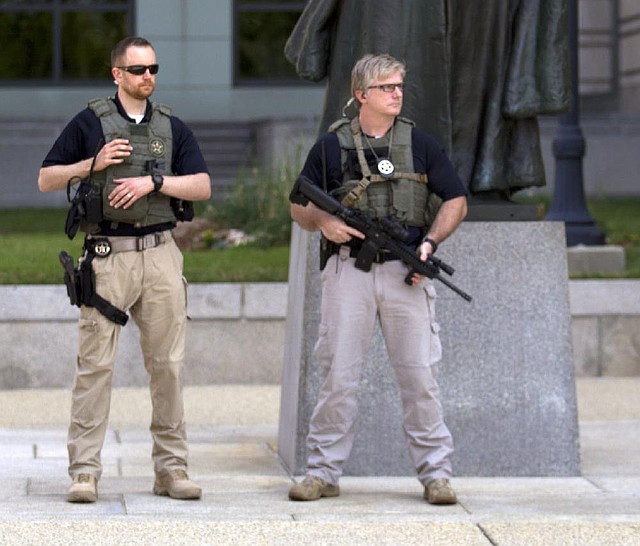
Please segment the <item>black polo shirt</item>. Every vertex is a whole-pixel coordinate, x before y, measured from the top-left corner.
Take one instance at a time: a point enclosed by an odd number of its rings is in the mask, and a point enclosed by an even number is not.
[[[79,113],[67,124],[42,163],[42,168],[61,164],[66,165],[73,164],[92,157],[99,151],[104,144],[104,137],[100,121],[89,107]],[[172,132],[172,159],[171,172],[177,175],[185,175],[203,173],[208,173],[208,169],[198,144],[192,132],[185,123],[175,116],[171,116],[170,121]],[[109,222],[103,222],[100,233],[104,235],[140,235],[173,227],[173,223],[135,228],[131,225],[121,223],[114,229]],[[117,96],[110,99],[114,101],[120,114],[131,123],[136,122],[127,115]],[[152,111],[151,102],[147,100],[147,106],[143,122],[149,122]]]

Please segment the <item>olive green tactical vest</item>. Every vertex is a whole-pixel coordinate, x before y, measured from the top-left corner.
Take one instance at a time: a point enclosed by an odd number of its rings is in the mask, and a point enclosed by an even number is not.
[[[148,162],[155,162],[156,173],[171,174],[172,152],[172,134],[170,120],[171,111],[169,107],[152,102],[152,114],[149,122],[136,124],[125,119],[118,111],[116,105],[112,100],[99,98],[89,101],[89,107],[100,120],[106,144],[116,138],[128,139],[133,149],[131,154],[124,162],[93,173],[92,184],[98,184],[102,193],[102,207],[104,219],[116,223],[125,223],[140,227],[168,222],[175,222],[176,218],[170,205],[170,197],[157,192],[152,192],[139,199],[128,209],[110,207],[108,196],[115,187],[114,179],[149,175]],[[84,230],[90,233],[93,225]]]
[[[434,203],[438,197],[429,191],[426,174],[414,173],[411,133],[414,123],[404,118],[398,117],[394,123],[390,158],[395,168],[392,178],[385,178],[377,174],[371,175],[368,168],[363,168],[363,180],[345,180],[335,196],[342,200],[358,186],[366,188],[361,193],[356,191],[357,195],[348,205],[361,209],[373,218],[393,217],[405,226],[421,227],[431,224],[439,203]],[[347,174],[347,157],[349,152],[357,151],[352,132],[352,120],[342,118],[330,126],[329,131],[337,134],[340,143],[343,174]],[[375,148],[388,147],[391,130],[383,137],[375,140]]]

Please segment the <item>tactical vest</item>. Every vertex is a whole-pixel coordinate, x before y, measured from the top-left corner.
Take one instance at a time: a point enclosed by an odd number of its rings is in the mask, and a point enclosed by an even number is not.
[[[111,166],[92,175],[92,185],[98,185],[102,196],[103,219],[115,223],[125,223],[139,227],[177,221],[170,204],[170,197],[157,192],[152,192],[136,200],[132,206],[126,209],[121,207],[116,209],[110,206],[108,196],[115,187],[114,179],[149,175],[153,172],[164,174],[171,174],[172,154],[172,134],[170,120],[171,111],[169,107],[152,102],[152,114],[149,122],[137,124],[126,120],[118,111],[116,105],[112,100],[98,98],[90,101],[88,106],[100,120],[106,144],[116,138],[127,139],[133,148],[131,155],[121,164]],[[85,231],[91,233],[96,226],[85,226]]]
[[[396,118],[393,129],[393,135],[389,157],[396,169],[389,178],[371,172],[365,160],[359,121],[357,117],[352,120],[346,119],[339,120],[330,126],[329,131],[336,133],[340,144],[342,169],[345,180],[335,195],[347,206],[359,208],[374,218],[392,217],[404,225],[421,227],[431,224],[440,203],[439,198],[429,190],[427,174],[414,172],[412,145],[412,132],[413,122],[401,117]],[[347,160],[349,153],[356,151],[363,176],[360,180],[348,178]],[[390,131],[383,137],[376,140],[376,147],[389,146]]]

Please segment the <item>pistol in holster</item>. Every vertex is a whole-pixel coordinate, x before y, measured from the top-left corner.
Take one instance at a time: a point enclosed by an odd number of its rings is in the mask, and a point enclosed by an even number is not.
[[[337,252],[337,245],[322,235],[320,243],[320,271],[324,270],[325,266],[331,255]]]
[[[75,269],[73,259],[66,251],[62,251],[59,255],[60,262],[64,269],[64,282],[66,286],[67,292],[71,305],[75,305],[79,307],[82,303],[82,296],[81,281],[79,271]]]
[[[94,307],[107,318],[119,325],[124,326],[128,320],[127,314],[114,306],[109,302],[97,294],[95,287],[95,273],[91,265],[91,262],[95,256],[93,253],[87,252],[84,259],[80,261],[78,268],[75,268],[73,258],[65,251],[60,251],[59,258],[64,270],[64,280],[71,305],[81,306]]]

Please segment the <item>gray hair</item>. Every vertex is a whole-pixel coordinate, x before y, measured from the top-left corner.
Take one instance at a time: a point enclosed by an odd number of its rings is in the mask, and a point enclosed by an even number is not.
[[[375,80],[384,79],[399,71],[404,80],[406,72],[406,67],[404,63],[387,54],[375,55],[371,54],[367,54],[356,62],[352,70],[351,77],[351,92],[353,97],[355,97],[355,91],[360,90],[365,93],[370,84]]]

